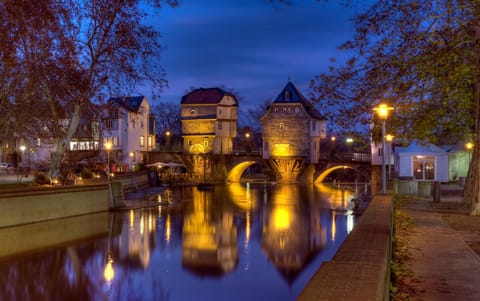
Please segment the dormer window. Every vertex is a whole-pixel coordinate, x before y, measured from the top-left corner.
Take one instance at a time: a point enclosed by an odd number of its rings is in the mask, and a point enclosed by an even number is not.
[[[193,108],[190,109],[190,114],[193,114],[191,115],[195,114],[195,109]]]
[[[285,99],[285,101],[290,101],[290,92],[289,91],[285,91],[284,97]]]

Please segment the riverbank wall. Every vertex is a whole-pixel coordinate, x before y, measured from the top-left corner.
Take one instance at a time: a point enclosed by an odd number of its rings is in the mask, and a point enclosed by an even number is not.
[[[309,301],[332,300],[340,301],[361,300],[377,301],[389,300],[391,244],[393,221],[393,204],[391,195],[376,195],[372,200],[354,228],[331,261],[323,263],[297,299],[299,301]]]
[[[29,188],[18,190],[4,191],[0,192],[0,228],[51,220],[100,212],[109,210],[108,185],[102,184],[92,185],[65,186],[48,188],[41,187],[37,188]]]

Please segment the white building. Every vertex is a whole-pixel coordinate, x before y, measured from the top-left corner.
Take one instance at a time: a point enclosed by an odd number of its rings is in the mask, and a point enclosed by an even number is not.
[[[449,178],[449,160],[448,153],[441,148],[432,144],[423,145],[417,142],[413,142],[407,147],[397,147],[395,151],[395,169],[399,178],[410,178],[416,181],[431,181],[448,182]]]
[[[150,105],[146,97],[142,96],[136,96],[134,97],[122,97],[110,98],[107,105],[102,118],[102,131],[103,141],[102,145],[104,149],[107,142],[112,144],[111,156],[112,163],[131,165],[138,164],[145,164],[147,159],[147,152],[153,150],[155,143],[155,117],[150,112]]]

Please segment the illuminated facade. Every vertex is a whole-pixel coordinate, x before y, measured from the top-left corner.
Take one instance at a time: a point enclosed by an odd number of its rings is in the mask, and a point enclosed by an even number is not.
[[[181,102],[181,117],[182,127],[183,149],[184,153],[193,154],[211,153],[216,154],[231,154],[233,151],[233,140],[237,135],[238,103],[234,95],[228,93],[218,88],[199,88],[183,96]]]
[[[150,105],[146,97],[142,96],[124,97],[110,98],[103,115],[102,126],[103,144],[109,141],[112,145],[113,157],[115,161],[127,164],[134,163],[145,163],[147,152],[153,150],[155,145],[155,116],[150,114]]]
[[[271,165],[277,172],[278,181],[293,182],[304,169],[304,164],[315,164],[319,162],[320,148],[320,140],[326,137],[326,120],[315,108],[297,89],[290,81],[287,84],[271,105],[261,120],[263,131],[262,135],[263,141],[263,159],[269,159]]]

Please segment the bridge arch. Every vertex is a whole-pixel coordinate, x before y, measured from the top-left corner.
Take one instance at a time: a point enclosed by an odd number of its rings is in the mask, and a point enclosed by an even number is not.
[[[331,173],[336,170],[343,169],[350,169],[354,170],[359,173],[366,178],[368,178],[368,175],[361,171],[357,168],[349,165],[337,165],[335,166],[327,167],[325,170],[321,171],[319,175],[314,178],[314,183],[320,183]]]
[[[227,181],[230,182],[239,182],[242,175],[245,170],[249,167],[259,162],[256,161],[250,160],[248,161],[244,161],[237,164],[228,172],[227,177]]]

